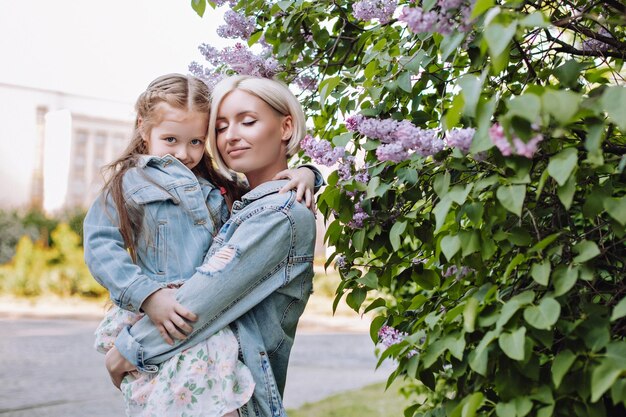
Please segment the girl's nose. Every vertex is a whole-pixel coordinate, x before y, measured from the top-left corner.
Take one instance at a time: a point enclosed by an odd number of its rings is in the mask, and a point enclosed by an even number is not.
[[[181,160],[185,160],[187,156],[186,146],[181,146],[177,148],[174,156],[178,159]]]

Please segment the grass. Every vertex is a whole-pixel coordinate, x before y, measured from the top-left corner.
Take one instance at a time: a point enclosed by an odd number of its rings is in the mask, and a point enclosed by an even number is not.
[[[379,383],[370,385],[358,390],[337,394],[315,403],[307,403],[297,409],[287,410],[288,417],[402,417],[404,409],[408,407],[411,403],[399,393],[397,389],[392,386],[385,392],[385,383]]]

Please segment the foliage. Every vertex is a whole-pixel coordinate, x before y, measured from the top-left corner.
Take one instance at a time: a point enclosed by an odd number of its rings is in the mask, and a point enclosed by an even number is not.
[[[303,147],[320,164],[340,163],[317,202],[328,223],[325,239],[336,250],[327,263],[336,262],[342,278],[334,304],[343,300],[357,311],[375,311],[371,338],[377,343],[379,330],[393,328],[401,332],[380,358],[395,357],[398,366],[391,379],[402,378],[410,389],[418,380],[432,390],[426,399],[406,409],[405,416],[607,416],[626,412],[626,317],[625,250],[626,200],[625,173],[626,93],[622,73],[626,49],[624,24],[626,7],[619,1],[428,0],[414,1],[368,0],[356,3],[343,0],[251,1],[230,2],[236,12],[256,18],[256,29],[246,42],[269,44],[283,79],[297,83],[313,128]],[[252,67],[225,59],[202,71],[230,72]],[[206,5],[204,0],[192,0],[192,6],[200,13]],[[385,11],[400,2],[392,17]]]
[[[83,260],[83,252],[80,242],[80,237],[65,223],[60,223],[51,233],[51,246],[47,246],[41,241],[34,242],[27,236],[22,236],[17,245],[15,255],[11,262],[0,267],[0,291],[20,296],[35,296],[43,294],[55,294],[61,296],[81,296],[94,297],[106,294],[106,290],[97,283],[91,276]]]
[[[0,264],[3,264],[11,260],[15,253],[15,248],[19,240],[22,236],[26,235],[34,239],[37,234],[36,228],[28,227],[24,225],[18,213],[14,211],[0,211]]]

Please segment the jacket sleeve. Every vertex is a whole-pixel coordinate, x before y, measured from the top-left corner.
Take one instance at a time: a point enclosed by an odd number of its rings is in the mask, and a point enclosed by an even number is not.
[[[116,341],[116,345],[122,355],[141,370],[148,372],[156,371],[154,364],[160,363],[169,358],[179,351],[200,342],[226,326],[253,308],[282,286],[288,283],[287,267],[295,239],[291,222],[296,220],[281,210],[265,209],[256,212],[242,222],[228,238],[222,245],[217,240],[218,249],[211,248],[209,252],[210,256],[191,278],[178,290],[177,298],[180,303],[198,315],[198,322],[192,323],[194,330],[185,341],[177,341],[174,346],[167,345],[149,319],[145,317],[133,326],[122,330]],[[310,211],[303,206],[299,211],[308,217],[314,234],[314,219]]]
[[[85,261],[93,277],[110,292],[111,300],[122,309],[137,312],[146,298],[154,292],[161,288],[160,284],[146,276],[132,260],[125,246],[119,227],[118,213],[110,195],[105,198],[102,193],[92,205],[87,214],[84,221],[84,243]]]

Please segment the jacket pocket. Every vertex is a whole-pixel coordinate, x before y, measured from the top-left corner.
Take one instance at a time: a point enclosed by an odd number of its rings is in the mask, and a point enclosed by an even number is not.
[[[149,185],[138,189],[133,192],[129,193],[128,198],[132,200],[135,204],[139,205],[143,205],[156,202],[169,200],[178,205],[180,201],[175,195],[171,194],[164,189],[156,185]]]

